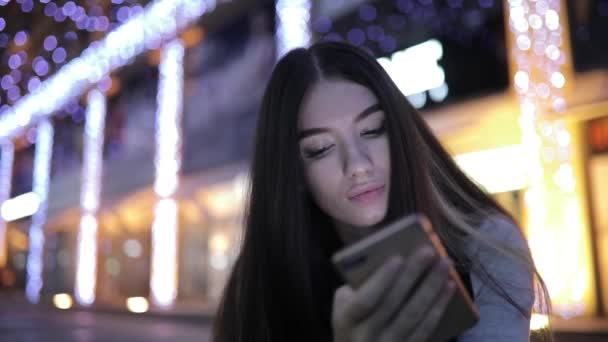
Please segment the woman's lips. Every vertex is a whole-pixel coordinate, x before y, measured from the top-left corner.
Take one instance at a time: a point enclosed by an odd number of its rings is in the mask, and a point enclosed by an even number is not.
[[[349,196],[349,200],[356,202],[363,203],[373,201],[377,199],[383,194],[385,187],[386,186],[382,185],[369,189],[370,190],[365,190],[353,196]]]

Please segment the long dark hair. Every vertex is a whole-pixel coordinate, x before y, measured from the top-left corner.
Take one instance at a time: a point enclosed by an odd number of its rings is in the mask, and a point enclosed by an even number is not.
[[[343,245],[329,219],[315,204],[306,188],[298,150],[297,123],[301,102],[308,90],[317,82],[326,78],[344,79],[363,85],[375,94],[386,116],[391,158],[391,185],[388,211],[383,224],[410,213],[422,213],[429,217],[455,264],[464,272],[476,272],[513,305],[518,306],[475,260],[469,260],[463,246],[475,231],[465,227],[476,227],[493,214],[509,217],[508,213],[463,174],[420,116],[375,59],[362,50],[343,43],[327,42],[291,51],[278,62],[268,83],[259,114],[255,147],[250,174],[251,184],[241,251],[230,276],[214,322],[213,335],[215,342],[274,341],[332,341],[331,308],[334,292],[343,282],[330,263],[330,256]],[[523,315],[528,309],[518,307]]]

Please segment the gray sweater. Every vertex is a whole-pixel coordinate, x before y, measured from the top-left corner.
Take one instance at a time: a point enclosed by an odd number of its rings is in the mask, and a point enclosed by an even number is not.
[[[514,342],[529,341],[529,317],[534,301],[533,273],[520,262],[508,258],[501,253],[481,243],[477,243],[470,247],[469,252],[482,263],[486,270],[520,306],[528,310],[528,317],[524,317],[521,313],[489,286],[485,284],[472,272],[471,280],[475,302],[479,310],[480,320],[477,325],[467,331],[457,339],[461,342],[479,342],[483,341],[502,342]],[[527,243],[517,227],[505,218],[495,217],[485,222],[480,228],[480,231],[489,237],[507,244],[526,254],[530,255]]]

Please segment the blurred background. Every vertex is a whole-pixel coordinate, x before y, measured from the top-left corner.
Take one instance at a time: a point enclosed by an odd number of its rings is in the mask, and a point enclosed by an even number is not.
[[[208,340],[210,320],[238,249],[257,107],[275,61],[289,49],[325,40],[342,40],[360,46],[378,58],[406,96],[420,111],[465,172],[509,210],[523,226],[535,260],[553,298],[556,341],[608,341],[608,19],[608,0],[153,0],[0,0],[0,340],[5,341]],[[533,315],[532,328],[545,327],[547,316]]]

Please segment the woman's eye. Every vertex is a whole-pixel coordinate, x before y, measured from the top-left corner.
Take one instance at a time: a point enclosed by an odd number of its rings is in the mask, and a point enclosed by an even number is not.
[[[361,134],[362,136],[367,137],[377,137],[385,133],[386,131],[386,126],[384,120],[379,127],[374,129],[366,130],[362,131]]]
[[[314,159],[319,158],[325,155],[333,146],[334,145],[330,145],[317,149],[305,149],[304,152],[305,157],[308,158]]]

